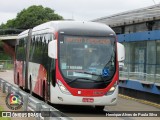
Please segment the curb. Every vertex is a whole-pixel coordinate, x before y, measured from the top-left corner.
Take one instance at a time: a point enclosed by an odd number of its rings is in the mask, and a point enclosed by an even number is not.
[[[135,101],[139,102],[143,104],[149,105],[160,109],[160,104],[155,103],[148,101],[134,98],[124,95],[120,94],[117,95],[120,97],[126,99]]]

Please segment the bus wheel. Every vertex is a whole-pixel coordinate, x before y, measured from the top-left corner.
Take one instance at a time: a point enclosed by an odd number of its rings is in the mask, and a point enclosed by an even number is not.
[[[99,111],[103,111],[105,107],[106,106],[95,106],[95,109]]]
[[[30,79],[30,90],[29,91],[32,96],[32,87],[31,76]]]
[[[23,86],[22,88],[19,84],[19,72],[17,75],[17,84],[20,89],[23,90]]]
[[[19,72],[17,75],[17,84],[19,87]]]
[[[44,102],[47,102],[46,95],[46,93],[45,82],[43,82],[43,86],[42,89],[43,87],[42,92],[43,95],[42,95]]]
[[[23,90],[24,90],[23,87],[19,86],[20,89]]]

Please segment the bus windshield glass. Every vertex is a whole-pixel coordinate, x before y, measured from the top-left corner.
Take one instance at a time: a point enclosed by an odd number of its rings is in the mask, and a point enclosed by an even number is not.
[[[87,82],[87,81],[98,82],[103,82],[111,80],[115,72],[115,37],[93,37],[75,36],[63,36],[59,41],[59,64],[60,70],[65,79],[67,83],[78,80],[82,79]]]

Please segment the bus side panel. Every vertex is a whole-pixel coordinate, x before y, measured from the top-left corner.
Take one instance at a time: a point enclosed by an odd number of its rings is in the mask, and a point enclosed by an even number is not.
[[[23,62],[21,61],[16,61],[15,65],[16,63],[16,67],[15,80],[15,84],[17,84],[19,86],[23,87]]]
[[[43,87],[43,83],[46,83],[47,76],[47,72],[45,68],[41,65],[36,63],[29,62],[29,76],[28,78],[29,82],[28,82],[29,84],[28,85],[30,90],[30,79],[31,81],[32,91],[36,94],[42,97],[43,95],[43,91],[45,91],[45,89]]]
[[[41,65],[39,65],[39,68],[37,78],[35,82],[35,87],[34,85],[33,91],[34,93],[38,93],[39,96],[43,97],[43,92],[47,93],[46,92],[47,89],[43,87],[46,87],[47,73],[45,68]]]

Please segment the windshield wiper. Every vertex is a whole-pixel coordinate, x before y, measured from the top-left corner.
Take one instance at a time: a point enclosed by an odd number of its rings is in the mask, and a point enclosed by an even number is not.
[[[85,72],[78,71],[74,71],[78,73],[82,73],[92,75],[97,76],[101,76],[101,74],[98,74],[89,72],[83,71]]]
[[[75,79],[74,79],[66,83],[68,83],[69,84],[78,80],[79,79],[87,80],[95,82],[101,82],[99,81],[87,78],[80,77]]]

